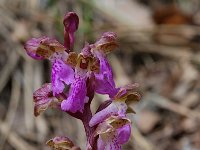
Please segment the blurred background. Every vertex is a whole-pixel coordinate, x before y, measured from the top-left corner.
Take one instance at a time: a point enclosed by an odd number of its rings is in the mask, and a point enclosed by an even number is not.
[[[104,31],[113,31],[117,33],[118,37],[119,48],[113,54],[109,55],[109,60],[112,65],[116,82],[118,86],[136,82],[140,84],[139,90],[142,95],[142,100],[134,106],[136,114],[128,116],[133,120],[133,128],[130,142],[123,146],[123,150],[200,150],[200,144],[200,35],[200,0],[86,0],[0,0],[0,150],[47,150],[46,141],[57,135],[67,135],[78,145],[83,149],[85,148],[85,135],[82,123],[57,110],[48,109],[45,113],[36,118],[33,116],[33,105],[32,93],[41,86],[44,82],[50,82],[50,63],[47,61],[36,61],[28,57],[23,48],[23,44],[32,37],[39,37],[44,35],[55,37],[61,42],[63,42],[63,27],[62,20],[65,13],[69,11],[74,11],[79,15],[80,21],[79,29],[76,36],[75,50],[80,51],[86,41],[93,43]],[[96,95],[93,103],[94,109],[106,98]]]

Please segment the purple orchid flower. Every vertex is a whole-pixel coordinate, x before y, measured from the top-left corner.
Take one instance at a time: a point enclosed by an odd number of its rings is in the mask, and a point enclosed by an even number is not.
[[[96,80],[96,82],[95,91],[100,94],[108,94],[111,98],[117,93],[118,89],[116,89],[115,84],[113,78],[113,73],[111,67],[108,62],[105,56],[118,46],[116,42],[116,38],[117,38],[116,34],[112,32],[105,32],[97,42],[93,45],[91,46],[93,47],[92,51],[95,56],[100,60],[100,72],[95,74]]]
[[[71,57],[68,58],[67,62],[72,65],[75,69],[75,80],[71,85],[68,98],[62,102],[61,106],[62,110],[67,111],[73,112],[74,113],[78,111],[83,112],[84,104],[88,102],[89,98],[89,95],[87,95],[87,87],[90,86],[86,83],[89,78],[92,79],[91,77],[95,71],[96,72],[97,72],[99,67],[98,68],[97,58],[93,57],[90,52],[90,47],[87,43],[78,56],[78,54],[72,53]]]
[[[140,99],[140,95],[134,89],[138,86],[135,84],[132,85],[130,85],[123,87],[121,87],[118,91],[118,92],[113,98],[113,99],[106,101],[108,102],[103,103],[99,110],[97,110],[97,112],[91,119],[89,123],[90,127],[93,127],[97,125],[97,130],[99,137],[97,143],[97,145],[98,149],[103,150],[110,150],[112,149],[121,150],[121,145],[127,142],[129,138],[131,133],[131,129],[130,122],[126,117],[126,113],[130,112],[134,112],[129,106],[132,102],[137,101]],[[119,127],[118,126],[119,124],[124,125]],[[126,123],[123,122],[125,121]]]
[[[79,77],[83,75],[82,74],[78,72],[76,68],[74,68],[69,64],[66,62],[68,58],[69,54],[70,48],[72,48],[74,43],[74,32],[77,30],[79,21],[78,17],[75,13],[71,12],[67,14],[66,14],[64,18],[63,25],[64,23],[64,34],[65,36],[64,41],[64,45],[61,44],[56,40],[52,38],[44,37],[38,38],[34,38],[28,41],[25,45],[25,51],[26,49],[28,55],[35,59],[49,59],[52,63],[52,73],[51,77],[52,83],[52,88],[53,94],[54,96],[63,92],[65,85],[70,85],[71,83],[71,86],[68,97],[68,103],[67,101],[68,106],[65,108],[63,104],[65,101],[63,102],[61,106],[62,106],[63,110],[67,110],[72,112],[76,112],[78,110],[82,110],[84,105],[84,101],[86,94],[86,77],[81,78]],[[75,109],[68,109],[72,107]],[[73,107],[75,106],[75,103],[77,107]],[[76,101],[73,100],[76,99]]]
[[[108,118],[103,122],[99,124],[98,125],[95,132],[95,136],[98,136],[97,143],[97,149],[100,150],[121,150],[121,145],[127,142],[128,142],[129,139],[131,134],[131,125],[130,127],[131,121],[125,117],[113,116],[112,116]]]
[[[100,106],[101,108],[101,109],[97,111],[97,112],[91,119],[89,123],[90,126],[92,127],[102,122],[109,117],[113,115],[122,117],[126,116],[126,114],[127,112],[134,113],[134,111],[130,106],[133,102],[137,101],[141,98],[139,94],[135,90],[135,88],[139,85],[135,84],[131,84],[133,85],[124,86],[126,87],[121,87],[118,92],[112,99],[107,101],[106,103],[102,104],[104,106]],[[104,105],[107,104],[109,105]]]
[[[68,48],[72,48],[74,43],[74,34],[78,27],[79,22],[78,20],[78,16],[73,12],[69,12],[69,13],[65,15],[63,22],[64,26],[64,41],[65,39],[64,45],[61,44],[56,40],[52,38],[47,37],[35,38],[29,40],[25,45],[25,49],[28,55],[35,59],[40,59],[38,60],[45,59],[49,59],[52,63],[52,83],[53,95],[58,94],[62,92],[64,88],[64,86],[63,82],[68,85],[72,83],[74,79],[74,70],[69,66],[65,63],[66,58],[67,60],[68,52],[71,50]]]

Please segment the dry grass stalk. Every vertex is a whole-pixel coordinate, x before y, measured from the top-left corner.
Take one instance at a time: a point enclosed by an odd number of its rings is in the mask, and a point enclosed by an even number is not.
[[[24,106],[25,110],[24,114],[25,119],[25,123],[27,131],[31,133],[33,131],[34,127],[34,123],[33,108],[33,102],[32,98],[33,88],[33,81],[32,83],[33,77],[33,65],[32,60],[28,60],[30,61],[25,61],[23,68],[24,66],[24,85],[23,83],[24,89],[23,87],[24,91],[23,94],[24,102]]]
[[[20,88],[20,79],[19,72],[16,72],[15,76],[13,76],[12,81],[12,88],[10,101],[8,109],[4,122],[8,123],[7,124],[7,127],[5,131],[3,132],[5,132],[4,137],[3,135],[0,141],[0,150],[3,150],[4,145],[6,140],[9,135],[10,130],[11,130],[14,119],[17,111],[17,106],[18,108],[21,93]]]

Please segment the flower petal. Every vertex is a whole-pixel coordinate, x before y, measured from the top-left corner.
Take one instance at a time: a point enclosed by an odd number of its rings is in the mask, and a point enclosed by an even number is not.
[[[128,124],[122,127],[123,128],[118,129],[118,143],[123,144],[127,142],[128,142],[129,139],[131,134],[131,126],[132,125]]]
[[[58,60],[55,60],[52,66],[52,85],[53,93],[54,95],[63,92],[64,88],[65,88],[64,83],[68,85],[72,83],[74,80],[74,71],[70,66],[65,64],[62,60],[56,59]]]
[[[82,50],[81,49],[81,53],[84,54],[82,55],[88,57],[92,56],[91,47],[89,44],[89,43],[86,42]]]
[[[63,21],[64,27],[64,45],[67,49],[68,51],[72,49],[74,42],[74,34],[75,32],[78,28],[79,23],[79,19],[76,13],[72,12],[70,12],[66,14]]]
[[[106,57],[103,53],[97,52],[95,54],[98,59],[99,59],[100,63],[100,72],[102,73],[107,72],[108,75],[110,79],[113,79],[113,73],[110,65]],[[114,84],[114,81],[112,81],[112,84]]]
[[[65,47],[56,40],[52,38],[47,37],[43,36],[45,37],[37,38],[33,38],[26,42],[25,46],[24,47],[28,55],[35,59],[42,60],[40,59],[45,59],[46,57],[46,59],[53,55],[56,52],[63,52],[65,49]]]
[[[77,112],[78,111],[83,112],[84,105],[85,101],[86,103],[88,99],[86,96],[87,89],[86,88],[86,79],[84,78],[76,78],[76,79],[71,85],[68,98],[66,100],[62,101],[61,106],[62,110],[65,111],[69,111],[73,113]]]
[[[97,146],[98,150],[105,150],[106,144],[107,143],[103,141],[101,136],[100,135],[97,141]]]
[[[101,94],[108,94],[110,98],[114,97],[118,90],[119,89],[116,89],[114,84],[112,84],[112,80],[110,80],[107,73],[106,72],[102,75],[99,75],[95,74],[96,76],[95,92]]]
[[[47,83],[43,85],[40,89],[36,90],[33,94],[34,102],[35,102],[34,111],[34,115],[36,116],[41,115],[39,114],[43,112],[49,107],[58,107],[60,104],[57,98],[53,96],[52,92],[52,88],[51,83]]]

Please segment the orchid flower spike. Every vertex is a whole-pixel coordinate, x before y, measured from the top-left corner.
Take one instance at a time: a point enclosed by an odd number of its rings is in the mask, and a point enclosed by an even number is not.
[[[85,45],[79,53],[73,52],[73,50],[75,39],[75,33],[78,29],[79,21],[77,14],[73,12],[70,12],[65,15],[63,20],[64,30],[64,44],[59,43],[57,40],[51,37],[44,36],[37,38],[33,38],[27,41],[24,48],[30,57],[36,60],[42,60],[46,59],[50,61],[52,65],[51,72],[51,83],[46,83],[40,88],[33,93],[34,104],[34,115],[38,116],[49,108],[55,108],[71,115],[71,116],[81,120],[85,128],[87,139],[87,150],[121,150],[121,146],[129,140],[131,132],[131,123],[126,114],[134,111],[130,105],[134,102],[139,100],[140,96],[136,90],[138,84],[135,84],[117,88],[114,81],[113,72],[108,60],[107,59],[107,55],[113,51],[114,49],[118,47],[116,34],[113,32],[105,32],[97,41],[92,44],[86,42]],[[80,148],[73,143],[67,136],[57,136],[51,139],[46,143],[49,147],[55,150],[80,150]],[[95,93],[102,94],[107,94],[110,99],[101,104],[95,114],[92,114],[90,107],[92,101]]]

